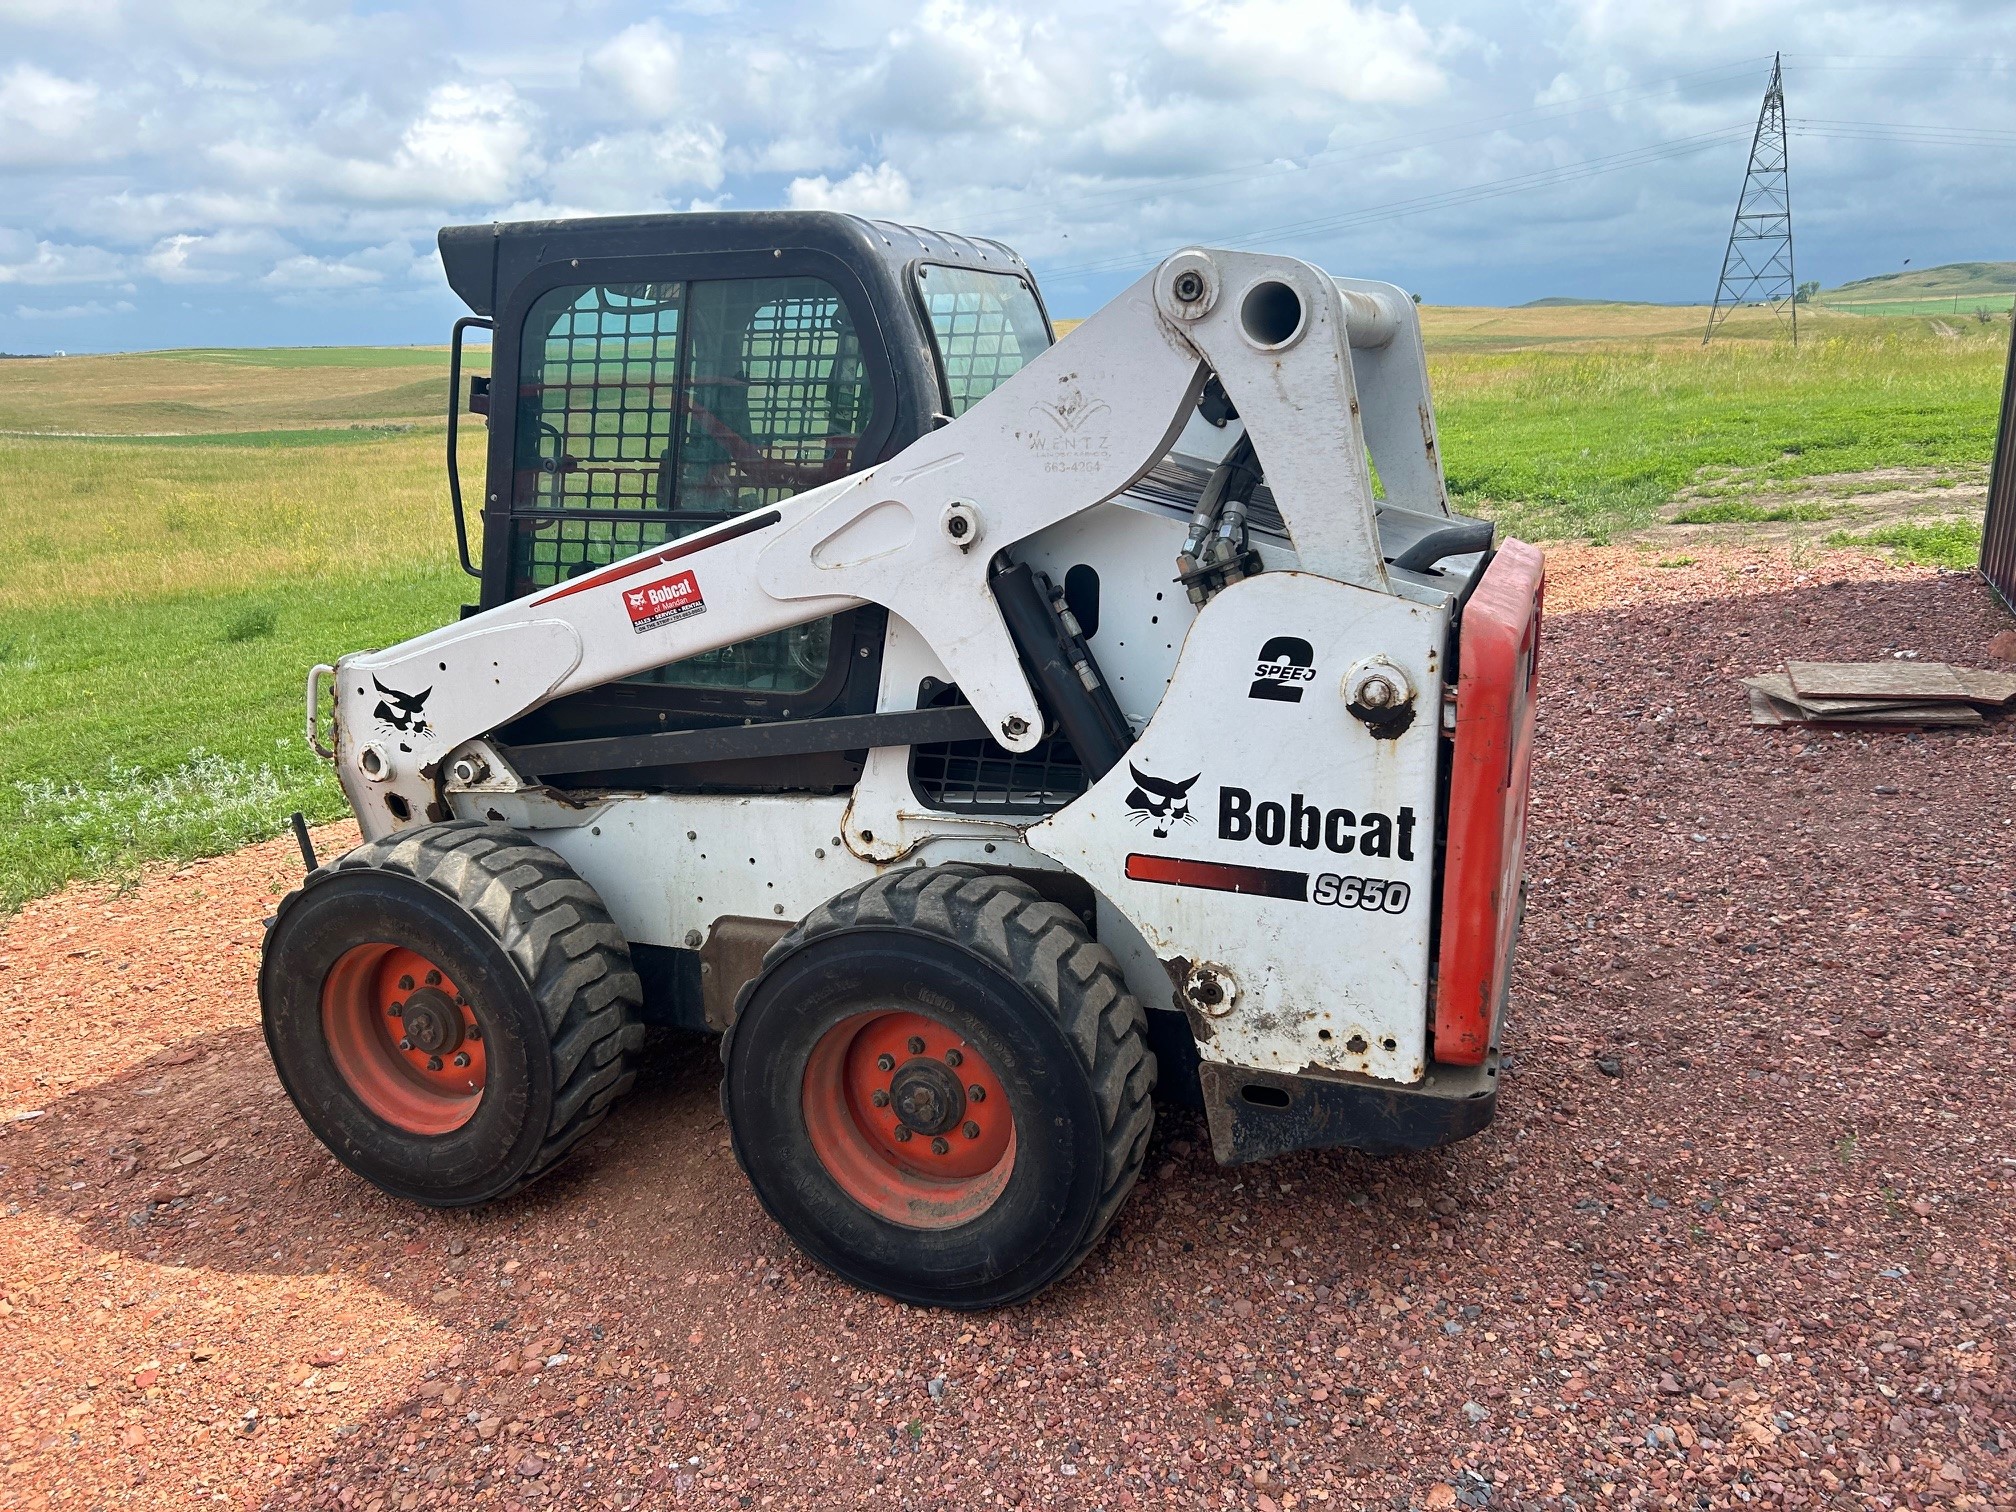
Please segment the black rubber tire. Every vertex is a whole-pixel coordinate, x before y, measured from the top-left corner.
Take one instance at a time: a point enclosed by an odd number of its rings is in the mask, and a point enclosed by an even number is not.
[[[911,1303],[956,1309],[994,1308],[1030,1298],[1072,1271],[1103,1237],[1138,1177],[1151,1133],[1156,1062],[1147,1045],[1145,1016],[1110,952],[1090,938],[1078,918],[1020,881],[961,865],[945,865],[893,873],[839,894],[804,920],[767,953],[761,973],[741,990],[734,1025],[724,1042],[723,1108],[736,1156],[767,1212],[813,1260],[856,1285]],[[1016,1160],[999,1197],[980,1214],[954,1227],[921,1229],[894,1223],[853,1199],[832,1179],[808,1138],[802,1096],[805,1066],[825,1030],[867,1007],[899,1003],[955,1026],[989,1060],[1015,1108]]]
[[[283,1085],[312,1132],[351,1170],[391,1194],[432,1206],[468,1206],[503,1197],[550,1170],[599,1123],[636,1078],[632,1063],[643,1038],[640,986],[625,942],[593,889],[560,856],[504,825],[457,821],[404,830],[356,849],[311,873],[281,904],[268,930],[259,978],[265,1037]],[[416,1135],[371,1114],[332,1063],[322,1024],[322,986],[333,964],[354,945],[382,941],[403,945],[433,959],[467,995],[482,1028],[488,1068],[483,1095],[468,1123],[446,1135]]]

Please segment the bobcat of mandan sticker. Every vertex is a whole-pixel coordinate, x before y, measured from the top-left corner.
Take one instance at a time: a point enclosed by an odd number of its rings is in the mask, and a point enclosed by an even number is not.
[[[623,591],[623,600],[635,631],[641,634],[705,612],[705,603],[693,572],[689,570],[655,582]]]
[[[1180,822],[1188,824],[1197,822],[1190,811],[1188,793],[1201,773],[1180,782],[1173,782],[1146,774],[1130,762],[1129,770],[1136,784],[1126,798],[1130,821],[1137,824],[1150,822],[1155,838],[1167,838],[1171,824]]]
[[[1315,677],[1313,648],[1307,640],[1298,637],[1276,636],[1267,640],[1260,649],[1248,695],[1251,699],[1296,703],[1301,701],[1305,685],[1313,682]]]

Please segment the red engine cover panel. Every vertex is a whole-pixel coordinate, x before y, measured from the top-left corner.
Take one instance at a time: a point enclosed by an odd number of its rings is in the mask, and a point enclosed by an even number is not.
[[[1490,1048],[1494,1015],[1510,969],[1527,812],[1544,573],[1543,554],[1528,544],[1510,539],[1502,545],[1464,607],[1460,630],[1456,725],[1449,791],[1437,986],[1432,1027],[1434,1060],[1455,1065],[1479,1065]]]

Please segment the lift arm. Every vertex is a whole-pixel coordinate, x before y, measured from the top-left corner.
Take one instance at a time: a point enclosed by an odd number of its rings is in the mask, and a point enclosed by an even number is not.
[[[337,770],[368,838],[431,817],[442,767],[464,746],[552,699],[871,602],[888,607],[924,636],[1001,746],[1025,752],[1043,736],[1043,715],[986,579],[994,554],[1130,488],[1164,455],[1189,416],[1208,373],[1214,373],[1247,427],[1303,570],[1388,593],[1350,347],[1388,349],[1403,331],[1418,355],[1418,328],[1411,302],[1390,285],[1340,284],[1300,260],[1236,252],[1190,249],[1172,256],[961,417],[878,466],[379,652],[346,656],[335,670]],[[1424,480],[1410,489],[1411,508],[1444,511],[1437,463],[1431,499]],[[1418,409],[1433,461],[1433,424],[1422,380]],[[1407,414],[1409,395],[1382,394],[1378,412]]]

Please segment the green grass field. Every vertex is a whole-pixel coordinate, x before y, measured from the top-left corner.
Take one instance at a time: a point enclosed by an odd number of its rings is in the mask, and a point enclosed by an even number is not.
[[[213,853],[278,831],[295,807],[324,819],[344,810],[334,779],[301,743],[302,682],[310,663],[396,641],[451,619],[475,586],[457,570],[441,460],[447,353],[416,348],[185,352],[0,363],[0,564],[0,912],[79,877],[129,877],[146,860]],[[1650,523],[1684,489],[1689,512],[1728,522],[1811,517],[1749,495],[1802,479],[1888,468],[1965,468],[1988,461],[2008,326],[1814,313],[1797,353],[1771,339],[1765,318],[1740,314],[1711,348],[1700,347],[1701,311],[1651,306],[1573,306],[1512,310],[1425,310],[1447,474],[1460,504],[1530,538],[1609,538]],[[1961,521],[1887,526],[1900,553],[1946,562],[1970,557],[1979,528]],[[464,477],[481,476],[481,425],[464,442]]]

